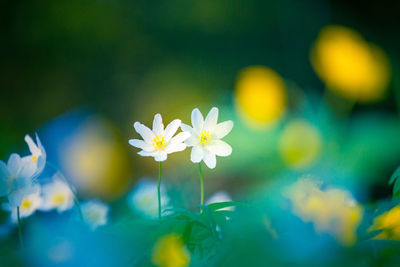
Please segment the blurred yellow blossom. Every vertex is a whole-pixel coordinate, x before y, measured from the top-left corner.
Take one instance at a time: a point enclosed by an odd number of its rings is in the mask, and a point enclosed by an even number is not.
[[[94,197],[98,197],[109,200],[114,199],[124,193],[128,188],[131,175],[131,165],[129,159],[126,145],[122,141],[113,126],[101,118],[93,117],[80,127],[77,131],[65,144],[65,149],[61,155],[61,161],[67,172],[67,174],[80,191],[88,194]]]
[[[189,253],[185,247],[183,242],[180,236],[176,234],[170,234],[159,239],[153,249],[152,258],[152,263],[157,266],[164,267],[183,267],[188,266],[190,261],[190,257]]]
[[[246,68],[239,73],[235,89],[235,97],[236,107],[239,113],[245,120],[250,125],[257,128],[262,128],[267,126],[274,122],[282,116],[286,108],[287,96],[284,81],[275,71],[263,66],[252,66],[247,68]]]
[[[295,169],[303,169],[309,167],[318,157],[322,148],[322,139],[320,133],[317,128],[305,120],[301,119],[297,119],[288,123],[288,124],[284,129],[280,137],[278,145],[278,149],[281,156],[287,165]]]
[[[378,239],[387,239],[400,241],[400,205],[395,206],[395,207],[379,216],[374,219],[374,223],[373,226],[368,230],[382,230],[378,235],[373,238]]]
[[[375,45],[366,42],[359,33],[351,29],[341,26],[330,25],[322,29],[311,51],[311,61],[314,69],[321,79],[326,84],[327,88],[347,98],[355,101],[366,102],[375,101],[381,99],[384,95],[390,79],[390,67],[388,59],[384,51]]]
[[[312,222],[317,233],[327,233],[333,236],[342,244],[348,246],[353,244],[356,240],[356,230],[360,223],[363,215],[363,209],[352,197],[348,191],[334,188],[325,190],[321,190],[321,183],[314,181],[311,178],[305,177],[299,180],[287,188],[284,195],[291,200],[294,213],[306,222]]]

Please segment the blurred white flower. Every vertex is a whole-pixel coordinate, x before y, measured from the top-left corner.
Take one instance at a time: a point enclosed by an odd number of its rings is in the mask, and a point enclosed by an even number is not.
[[[46,211],[50,210],[55,209],[60,213],[71,208],[74,204],[74,196],[71,190],[66,182],[62,180],[59,173],[56,173],[53,177],[51,183],[46,184],[42,186],[43,201],[41,207],[41,209]]]
[[[232,199],[228,193],[224,191],[218,191],[208,198],[208,199],[205,204],[207,205],[215,203],[226,202],[231,202],[232,200]],[[226,207],[218,210],[230,210],[230,211],[234,210],[234,207]]]
[[[33,175],[34,177],[38,177],[42,172],[46,164],[46,153],[43,147],[37,134],[36,135],[36,145],[35,143],[29,135],[25,135],[25,140],[28,145],[31,154],[30,156],[26,156],[21,159],[24,161],[33,162],[35,165],[35,171]]]
[[[17,154],[11,154],[7,164],[0,160],[0,196],[6,196],[11,206],[15,207],[20,206],[22,201],[25,196],[35,193],[37,189],[34,185],[33,176],[35,173],[36,168],[36,164],[32,161],[26,161]]]
[[[109,207],[109,206],[102,202],[98,200],[88,200],[90,201],[83,202],[81,205],[81,209],[84,220],[91,230],[94,230],[100,226],[107,224],[108,219]]]
[[[192,111],[191,118],[193,128],[185,124],[181,123],[181,128],[183,132],[189,132],[192,136],[184,142],[189,146],[193,147],[191,153],[191,162],[198,163],[202,161],[211,169],[215,168],[216,164],[216,156],[221,156],[225,157],[230,155],[232,153],[232,149],[230,145],[220,139],[226,136],[233,128],[233,121],[226,121],[217,124],[218,116],[218,108],[213,107],[208,114],[205,121],[200,111],[196,108]]]
[[[157,161],[165,161],[168,154],[175,152],[183,151],[186,147],[184,141],[190,137],[190,133],[182,132],[173,137],[173,136],[179,128],[181,124],[181,120],[177,119],[173,120],[165,129],[163,124],[161,114],[156,114],[153,121],[153,129],[151,130],[146,126],[138,122],[134,122],[134,127],[137,133],[138,133],[142,136],[143,140],[135,139],[130,139],[129,144],[143,150],[137,153],[142,156],[149,156],[153,157]]]
[[[157,182],[145,178],[140,180],[137,184],[135,188],[128,196],[128,203],[132,209],[134,211],[146,217],[156,219],[158,216],[158,207]],[[170,207],[169,204],[170,200],[166,193],[164,186],[161,183],[160,192],[161,196],[162,210],[164,210]]]
[[[40,187],[39,185],[35,185],[35,191],[33,194],[25,195],[20,205],[19,204],[20,214],[20,218],[28,217],[29,216],[33,214],[40,206],[42,202],[42,199],[40,195]],[[3,209],[11,212],[11,220],[14,224],[18,222],[17,211],[17,207],[14,206],[9,203],[4,203],[3,205]]]

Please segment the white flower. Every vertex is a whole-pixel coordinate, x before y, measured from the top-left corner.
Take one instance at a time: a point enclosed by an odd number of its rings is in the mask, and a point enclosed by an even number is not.
[[[23,161],[28,161],[28,162],[32,161],[35,165],[35,171],[33,175],[34,177],[38,177],[42,172],[46,164],[46,153],[43,147],[37,134],[36,135],[36,145],[35,143],[29,135],[25,135],[25,140],[28,145],[31,154],[32,155],[23,157]]]
[[[46,211],[50,210],[55,209],[60,213],[71,208],[74,203],[74,197],[72,192],[68,185],[61,178],[59,173],[56,173],[53,177],[51,183],[46,184],[42,186],[43,200],[42,204],[41,209]]]
[[[37,135],[36,134],[37,146],[33,141],[29,135],[25,135],[25,140],[28,145],[32,155],[21,158],[18,154],[12,153],[6,165],[3,161],[0,161],[0,196],[6,196],[10,204],[11,205],[16,207],[20,205],[25,196],[35,193],[36,188],[34,185],[34,181],[41,173],[45,167],[46,159],[46,153]]]
[[[196,108],[192,111],[191,118],[193,128],[187,125],[182,123],[181,126],[182,131],[191,133],[191,137],[185,141],[186,145],[193,147],[191,153],[191,162],[198,163],[202,161],[211,169],[215,168],[216,164],[216,156],[221,156],[225,157],[230,155],[232,153],[232,149],[230,145],[220,139],[226,136],[233,128],[233,121],[228,121],[222,122],[217,124],[218,116],[218,108],[213,107],[208,114],[205,121],[200,111]]]
[[[11,154],[7,164],[0,160],[0,196],[6,196],[11,206],[17,207],[21,205],[21,203],[25,196],[35,193],[37,189],[35,186],[33,179],[36,169],[36,164],[32,161],[26,161],[17,154]]]
[[[27,195],[25,195],[20,205],[19,204],[20,214],[20,218],[28,217],[29,216],[33,214],[40,206],[42,202],[42,198],[40,196],[40,187],[39,185],[35,185],[35,193]],[[14,224],[18,222],[17,215],[17,207],[14,206],[9,203],[5,203],[3,206],[4,209],[10,211],[11,213],[11,220]]]
[[[219,191],[215,193],[206,201],[206,203],[204,204],[208,205],[214,203],[227,202],[231,202],[232,200],[232,199],[228,193],[224,191]],[[226,207],[224,208],[218,210],[234,210],[234,207]]]
[[[89,226],[91,230],[95,230],[98,227],[107,224],[108,218],[109,209],[108,205],[105,204],[98,200],[92,200],[84,202],[81,205],[81,209],[82,213],[85,223]]]
[[[143,140],[135,139],[130,139],[129,144],[143,150],[137,153],[142,156],[149,156],[153,157],[157,161],[165,161],[167,158],[167,154],[175,152],[183,151],[186,147],[184,141],[190,137],[190,133],[186,133],[182,132],[173,137],[173,136],[181,125],[181,120],[177,119],[173,120],[164,130],[164,126],[162,122],[162,118],[160,114],[156,114],[153,121],[153,129],[151,130],[146,126],[139,122],[135,122],[134,125],[135,130],[142,136]]]
[[[141,179],[137,184],[135,188],[128,196],[128,203],[132,209],[134,211],[143,215],[144,216],[155,219],[158,218],[158,203],[157,182],[147,179]],[[162,206],[162,210],[169,208],[169,202],[170,200],[166,193],[163,185],[161,183],[160,190],[161,200]]]

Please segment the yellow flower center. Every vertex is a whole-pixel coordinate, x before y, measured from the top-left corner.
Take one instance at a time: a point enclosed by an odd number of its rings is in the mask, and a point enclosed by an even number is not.
[[[165,141],[165,137],[161,135],[154,137],[152,143],[153,147],[157,150],[161,150],[165,148],[167,144]]]
[[[20,204],[21,209],[29,209],[32,205],[32,203],[28,200],[24,199],[21,204],[21,206]]]
[[[37,156],[33,155],[32,158],[32,160],[35,164],[37,162],[38,158]]]
[[[51,201],[52,204],[56,206],[61,204],[65,202],[66,199],[65,194],[64,194],[60,192],[61,193],[58,193],[52,196]]]
[[[199,143],[202,145],[206,145],[210,144],[213,137],[211,135],[209,131],[202,131],[199,136]]]

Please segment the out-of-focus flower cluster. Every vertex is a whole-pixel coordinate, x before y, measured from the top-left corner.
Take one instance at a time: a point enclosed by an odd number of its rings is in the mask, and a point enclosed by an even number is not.
[[[351,245],[355,243],[356,239],[356,230],[362,220],[363,214],[363,208],[356,202],[348,191],[336,188],[329,188],[325,190],[321,190],[321,184],[309,178],[302,178],[286,189],[285,196],[290,199],[293,208],[293,212],[305,222],[312,222],[317,232],[322,233],[328,233],[332,235],[345,245]]]

